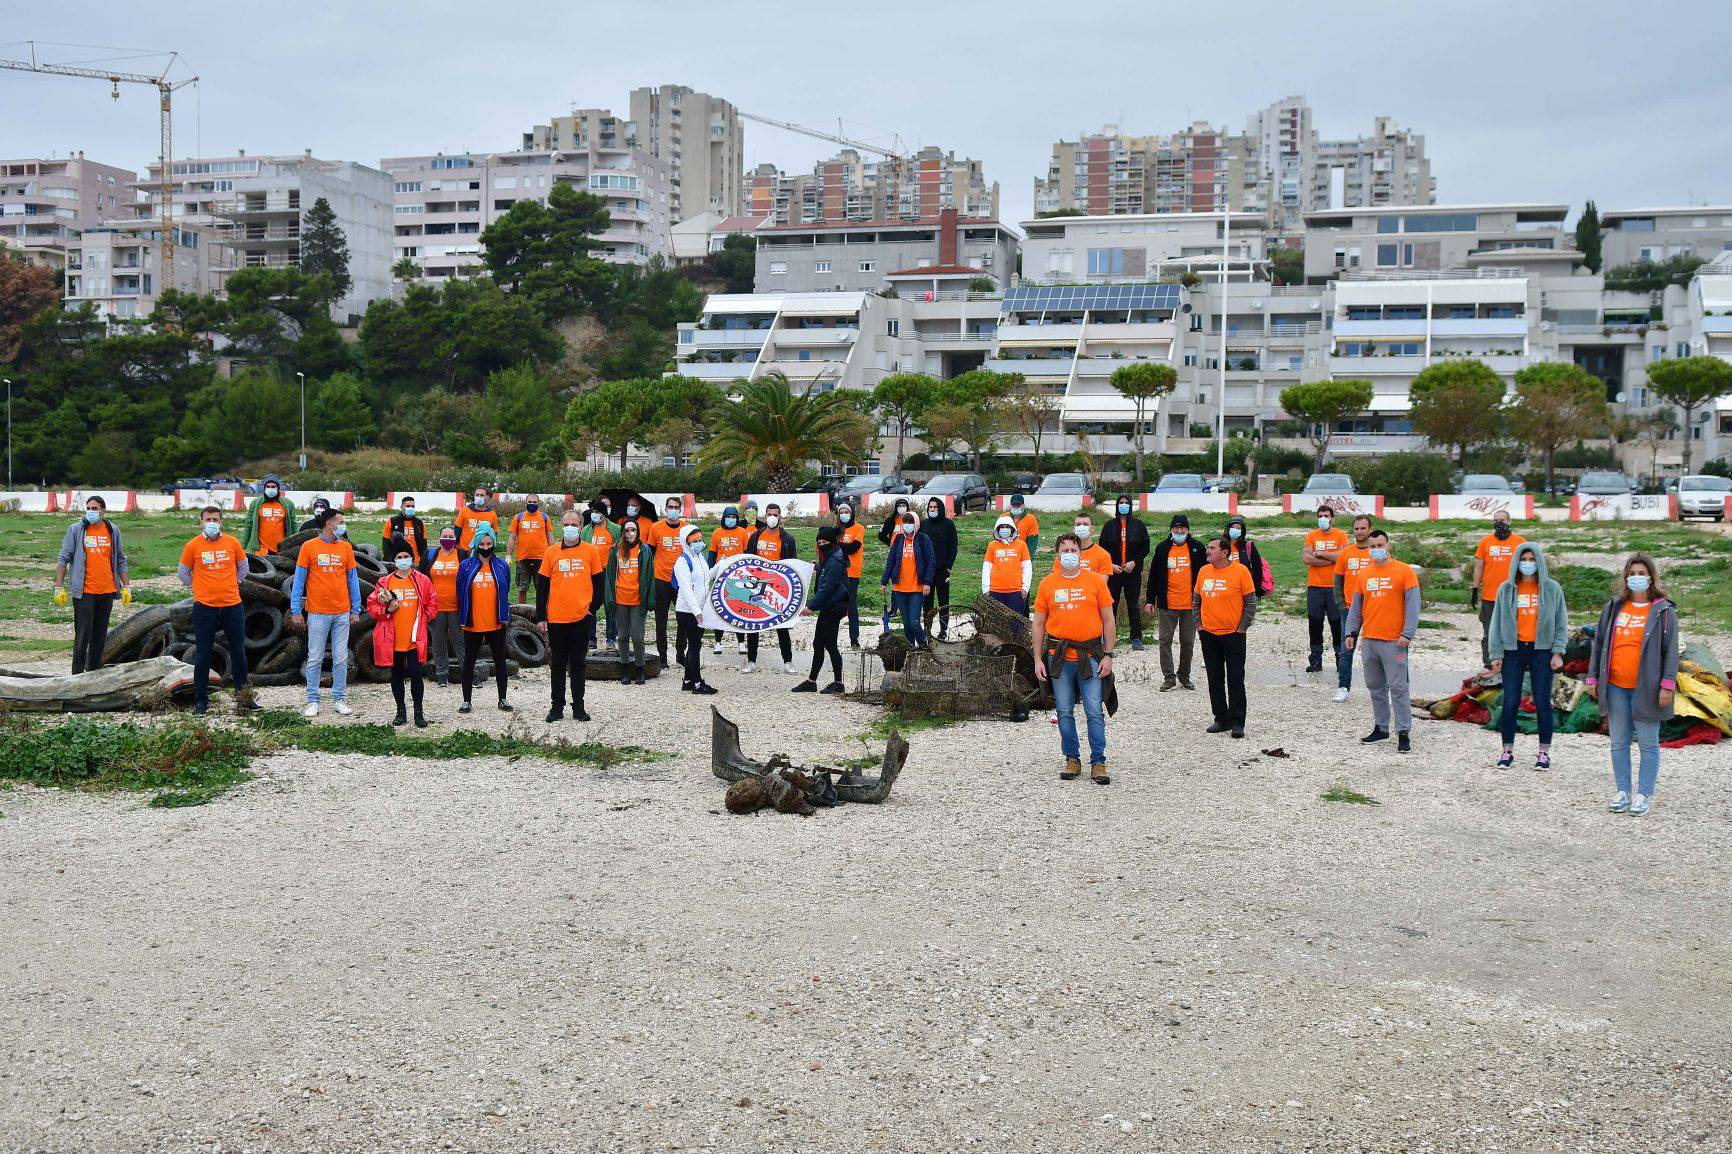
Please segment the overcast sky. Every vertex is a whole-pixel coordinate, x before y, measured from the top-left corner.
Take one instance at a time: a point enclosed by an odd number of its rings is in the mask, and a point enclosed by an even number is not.
[[[815,8],[640,0],[607,4],[346,0],[45,4],[0,0],[0,36],[179,51],[202,81],[177,97],[176,155],[295,152],[375,164],[384,155],[513,148],[526,128],[577,105],[627,110],[631,87],[679,82],[730,100],[746,111],[835,130],[876,143],[936,144],[979,159],[1001,188],[1003,217],[1024,219],[1053,142],[1115,122],[1132,134],[1172,132],[1200,118],[1240,132],[1250,112],[1292,92],[1307,96],[1323,137],[1362,135],[1379,113],[1425,135],[1440,202],[1597,200],[1602,208],[1732,202],[1732,71],[1722,64],[1732,33],[1732,4],[1724,0],[1375,2],[1106,3],[879,3]],[[90,158],[142,170],[158,154],[154,94],[134,87],[112,102],[105,84],[0,71],[0,156],[28,158],[83,150]],[[747,125],[747,168],[766,160],[795,171],[834,151],[834,145],[763,126]],[[111,51],[55,47],[42,52],[58,62],[116,55]]]

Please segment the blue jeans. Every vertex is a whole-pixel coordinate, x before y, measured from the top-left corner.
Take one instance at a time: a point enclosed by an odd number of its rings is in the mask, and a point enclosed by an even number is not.
[[[1075,662],[1066,662],[1049,672],[1058,720],[1063,757],[1080,759],[1080,749],[1074,714],[1074,708],[1080,695],[1084,708],[1091,759],[1089,765],[1106,764],[1106,719],[1104,710],[1102,681],[1098,676],[1080,678]],[[1097,662],[1083,655],[1092,670],[1098,668]]]
[[[1539,743],[1543,747],[1550,747],[1554,728],[1554,712],[1551,697],[1553,674],[1550,650],[1536,650],[1532,642],[1518,642],[1518,647],[1503,654],[1503,683],[1500,725],[1503,743],[1507,746],[1514,744],[1524,673],[1532,680],[1532,695],[1535,703]]]
[[[1633,735],[1639,748],[1639,779],[1634,792],[1652,797],[1656,788],[1659,763],[1660,721],[1634,721],[1635,691],[1602,682],[1601,703],[1609,722],[1612,762],[1616,789],[1631,793],[1631,762],[1629,746]]]
[[[307,702],[317,704],[320,700],[321,669],[328,641],[331,650],[332,672],[332,697],[335,702],[345,701],[350,624],[348,612],[332,614],[307,613],[307,659],[306,668]]]
[[[923,594],[916,592],[908,593],[891,591],[891,606],[893,611],[902,618],[906,636],[910,643],[918,646],[925,643],[925,633],[922,623]]]

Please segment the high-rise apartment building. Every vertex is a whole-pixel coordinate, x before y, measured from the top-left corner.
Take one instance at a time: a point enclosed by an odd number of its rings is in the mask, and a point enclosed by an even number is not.
[[[773,225],[814,224],[897,220],[904,221],[936,221],[943,210],[952,209],[964,217],[996,219],[999,200],[999,185],[986,181],[981,163],[929,145],[912,155],[865,160],[857,150],[845,149],[830,159],[817,162],[810,173],[787,174],[766,163],[758,166],[745,181],[744,214],[771,217]]]
[[[136,172],[87,160],[80,152],[63,159],[0,160],[0,243],[24,254],[30,260],[59,268],[65,267],[67,250],[76,245],[80,230],[126,214],[128,205],[135,199]]]
[[[1315,141],[1311,199],[1307,211],[1335,208],[1430,205],[1436,202],[1436,186],[1425,151],[1423,136],[1395,126],[1390,117],[1378,116],[1370,135],[1346,140]]]
[[[707,210],[731,216],[741,211],[744,174],[743,134],[738,113],[733,104],[682,85],[637,88],[630,93],[630,119],[638,146],[668,164],[673,221],[679,222]]]

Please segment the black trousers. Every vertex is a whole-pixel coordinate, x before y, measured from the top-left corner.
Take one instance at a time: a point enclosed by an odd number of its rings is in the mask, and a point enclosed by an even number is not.
[[[1340,654],[1342,644],[1342,624],[1340,608],[1337,604],[1331,587],[1307,587],[1307,610],[1311,665],[1320,664],[1323,651],[1324,624],[1327,623],[1332,643],[1332,653]]]
[[[850,643],[853,647],[858,647],[860,638],[859,594],[860,578],[855,577],[848,578],[849,598],[847,609]]]
[[[499,698],[507,698],[508,671],[506,665],[505,630],[503,626],[490,631],[464,630],[464,651],[461,674],[463,701],[470,702],[476,659],[483,644],[488,645],[492,657]]]
[[[1128,573],[1109,574],[1107,579],[1109,591],[1112,595],[1116,619],[1121,600],[1125,601],[1131,638],[1140,641],[1143,635],[1142,616],[1142,598],[1140,594],[1140,563],[1139,570]]]
[[[603,576],[598,575],[592,578],[592,613],[590,618],[592,627],[589,633],[589,640],[591,648],[599,646],[603,632],[598,623],[602,619],[606,620],[605,635],[610,644],[615,638],[615,628],[611,615],[607,612],[605,581]]]
[[[1199,641],[1206,669],[1212,710],[1215,722],[1242,729],[1246,721],[1247,705],[1245,681],[1246,635],[1238,632],[1218,634],[1200,630]]]
[[[657,651],[665,666],[667,662],[667,633],[668,615],[676,601],[676,590],[671,580],[665,581],[658,578],[654,581],[655,599],[655,634]],[[676,649],[676,657],[683,652]],[[676,645],[678,643],[676,629]]]
[[[925,601],[923,624],[929,637],[932,633],[931,624],[935,616],[939,619],[941,630],[947,631],[950,612],[950,591],[951,569],[938,569],[932,588],[932,593]]]
[[[195,704],[208,704],[210,664],[218,629],[222,629],[228,650],[230,683],[236,690],[248,684],[248,671],[244,626],[245,612],[243,604],[216,607],[195,603],[192,610],[192,621],[195,639],[194,688]]]
[[[416,649],[394,652],[391,677],[392,692],[399,712],[405,711],[405,682],[407,681],[412,698],[414,709],[418,716],[422,711],[424,688],[423,667]]]
[[[592,614],[574,622],[564,623],[547,622],[547,633],[550,651],[552,707],[561,711],[566,703],[566,680],[569,675],[571,705],[579,709],[584,705],[584,689],[587,672],[587,651],[593,638],[595,619]]]
[[[72,659],[73,674],[101,668],[103,651],[116,594],[95,594],[85,593],[73,600],[74,622],[74,647]]]
[[[792,655],[791,635],[788,629],[775,629],[782,660],[790,663]],[[748,663],[757,661],[759,643],[761,633],[754,632],[747,635],[747,647]]]
[[[821,670],[825,657],[829,657],[833,672],[832,681],[841,683],[843,666],[838,640],[841,621],[848,611],[847,606],[837,606],[820,610],[817,616],[812,649],[812,658],[809,680],[816,681]]]
[[[677,635],[676,644],[684,670],[684,681],[689,684],[695,684],[702,681],[700,665],[702,649],[702,632],[697,615],[683,612],[676,612]]]

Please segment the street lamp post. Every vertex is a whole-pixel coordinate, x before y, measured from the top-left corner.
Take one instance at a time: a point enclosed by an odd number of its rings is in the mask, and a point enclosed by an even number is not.
[[[297,371],[296,375],[298,379],[300,390],[301,417],[299,467],[303,472],[307,466],[306,445],[306,407],[305,374]]]
[[[13,490],[12,443],[12,382],[9,378],[4,381],[7,394],[7,485],[8,492]]]

